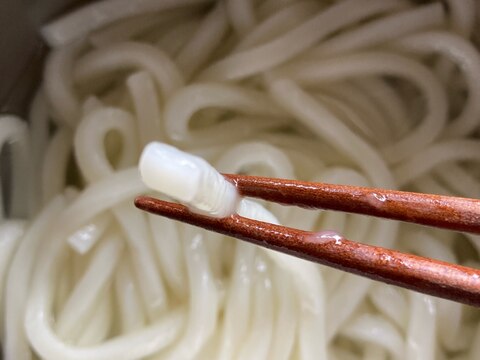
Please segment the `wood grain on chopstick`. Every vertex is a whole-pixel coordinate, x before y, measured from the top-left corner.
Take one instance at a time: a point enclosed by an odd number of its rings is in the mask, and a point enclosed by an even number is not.
[[[225,177],[235,184],[241,195],[259,198],[287,205],[292,205],[309,208],[334,210],[409,222],[446,229],[480,234],[480,200],[454,197],[361,187],[308,182],[242,175],[224,174]]]
[[[378,247],[358,243],[333,235],[304,231],[249,219],[236,215],[220,219],[196,214],[191,212],[184,206],[148,197],[137,197],[134,205],[143,210],[246,241],[338,269],[419,292],[479,307],[480,303],[480,270],[470,268],[403,253]]]

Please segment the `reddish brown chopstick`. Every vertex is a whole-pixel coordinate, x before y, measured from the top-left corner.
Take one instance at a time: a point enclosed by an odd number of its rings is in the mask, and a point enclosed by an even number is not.
[[[143,210],[243,240],[328,266],[390,284],[395,285],[419,292],[455,301],[474,306],[480,307],[480,270],[469,268],[373,246],[358,243],[342,238],[328,235],[323,238],[319,238],[318,233],[309,232],[253,220],[236,215],[221,219],[195,214],[182,205],[171,203],[148,197],[137,197],[134,205]]]
[[[224,174],[226,178],[235,183],[240,194],[244,196],[260,198],[270,201],[287,205],[292,205],[309,208],[334,210],[409,222],[446,229],[480,234],[480,200],[445,196],[351,186],[308,182],[252,176]]]

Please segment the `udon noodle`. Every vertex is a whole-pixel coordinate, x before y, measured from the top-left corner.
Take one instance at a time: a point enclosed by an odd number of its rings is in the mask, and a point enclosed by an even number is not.
[[[206,0],[102,0],[72,12],[45,26],[41,33],[51,48],[42,82],[31,105],[28,122],[13,116],[0,116],[0,143],[9,156],[9,179],[2,178],[5,209],[0,206],[0,337],[4,359],[276,359],[399,359],[480,359],[480,313],[472,308],[377,283],[138,211],[133,205],[134,196],[152,192],[143,184],[137,166],[143,147],[155,140],[207,160],[217,171],[477,197],[480,190],[480,55],[474,43],[480,6],[473,0],[418,2],[403,0],[229,0],[214,2]],[[478,268],[480,243],[478,237],[335,212],[312,211],[243,199],[236,209],[244,216],[313,231],[335,230],[352,240],[388,247]],[[194,207],[213,194],[218,208],[228,203],[216,186],[216,173],[201,180],[186,172],[175,190],[177,198]]]

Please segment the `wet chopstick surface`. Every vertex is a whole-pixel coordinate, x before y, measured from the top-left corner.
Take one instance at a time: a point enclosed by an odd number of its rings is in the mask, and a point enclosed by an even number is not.
[[[451,230],[480,234],[480,200],[473,199],[426,194],[343,185],[338,185],[261,177],[241,175],[224,174],[225,177],[235,184],[241,195],[259,198],[278,203],[310,208],[334,210],[409,222]]]
[[[220,219],[196,214],[191,212],[184,206],[159,200],[154,198],[142,196],[135,199],[135,205],[140,209],[239,239],[321,264],[359,275],[375,280],[431,295],[455,301],[474,306],[480,307],[480,270],[470,268],[403,253],[378,247],[357,243],[328,232],[315,233],[252,220],[236,215]],[[240,185],[239,188],[245,196],[245,188]]]

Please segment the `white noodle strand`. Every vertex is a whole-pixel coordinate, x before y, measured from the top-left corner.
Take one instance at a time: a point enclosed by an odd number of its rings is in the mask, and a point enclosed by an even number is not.
[[[226,34],[228,29],[228,25],[224,6],[223,2],[219,2],[215,7],[204,19],[191,38],[180,51],[176,58],[179,68],[183,70],[183,74],[186,79],[190,78],[209,58],[214,50],[218,47],[220,43]],[[235,3],[245,3],[249,2],[246,0],[241,2],[233,1]]]
[[[325,37],[343,27],[374,15],[404,6],[403,1],[384,0],[380,1],[347,0],[337,3],[286,34],[279,37],[264,45],[258,46],[249,50],[232,55],[212,65],[199,75],[200,79],[217,80],[238,80],[262,72],[287,61],[310,47]]]
[[[2,173],[0,176],[0,221],[6,216],[6,210],[8,207],[11,217],[17,217],[28,216],[31,211],[30,201],[29,197],[31,190],[29,181],[30,173],[30,160],[29,155],[30,149],[30,145],[27,126],[25,122],[16,116],[6,115],[0,115],[0,154],[2,154],[7,144],[11,153],[9,161],[10,169],[2,169]],[[12,185],[9,192],[10,198],[9,204],[4,204],[3,193],[6,186],[1,177],[1,176],[11,173],[10,181]],[[8,206],[4,209],[4,205]]]
[[[118,237],[110,237],[99,243],[99,248],[95,253],[88,268],[85,273],[77,284],[63,308],[60,312],[56,324],[56,331],[58,335],[68,341],[72,341],[75,334],[76,327],[81,323],[81,319],[85,317],[91,312],[102,289],[110,279],[117,263],[121,256],[122,242]]]
[[[208,0],[160,0],[141,0],[133,2],[126,0],[103,0],[96,3],[88,5],[43,27],[42,30],[42,35],[51,46],[58,46],[67,44],[74,40],[79,38],[96,29],[120,19],[139,14],[179,7],[186,5],[208,2]]]

